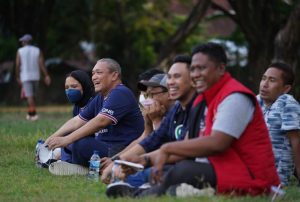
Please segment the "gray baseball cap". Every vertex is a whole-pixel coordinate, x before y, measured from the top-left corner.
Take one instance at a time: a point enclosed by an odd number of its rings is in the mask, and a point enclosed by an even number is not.
[[[32,40],[32,36],[30,34],[26,34],[24,35],[20,38],[19,39],[20,42],[27,41],[31,41]]]
[[[161,87],[165,89],[166,91],[168,90],[167,87],[167,81],[166,83],[167,78],[167,74],[156,74],[147,81],[140,81],[138,85],[138,89],[142,91],[146,91],[147,87]]]

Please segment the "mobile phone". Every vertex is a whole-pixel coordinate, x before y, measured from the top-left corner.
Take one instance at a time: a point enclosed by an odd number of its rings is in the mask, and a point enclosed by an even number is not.
[[[143,170],[144,168],[144,166],[140,164],[127,161],[123,160],[117,160],[113,161],[117,164],[122,165],[124,165],[139,171],[139,170]]]

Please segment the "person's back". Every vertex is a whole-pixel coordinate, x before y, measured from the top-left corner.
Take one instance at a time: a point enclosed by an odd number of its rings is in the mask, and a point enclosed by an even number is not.
[[[34,46],[30,45],[25,45],[27,46],[22,47],[18,50],[20,57],[21,64],[20,73],[20,78],[22,82],[27,81],[35,81],[40,80],[39,61],[40,49]]]

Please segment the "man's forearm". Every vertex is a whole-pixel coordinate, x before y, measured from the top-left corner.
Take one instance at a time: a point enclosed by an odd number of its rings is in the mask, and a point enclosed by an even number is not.
[[[124,153],[128,151],[136,145],[142,140],[144,139],[146,135],[144,135],[144,132],[140,137],[136,139],[132,142],[124,149],[118,154],[119,156]]]
[[[100,115],[98,115],[89,121],[84,125],[68,135],[68,138],[73,142],[77,140],[95,133],[101,129],[102,129],[111,124],[112,124],[112,121],[104,116]]]
[[[293,158],[296,170],[299,179],[300,177],[300,132],[299,130],[296,130],[288,132],[288,136],[290,140],[292,148],[293,156]]]
[[[69,120],[63,125],[54,133],[53,133],[52,137],[59,137],[64,136],[71,133],[82,126],[85,122],[82,120],[77,116]]]
[[[140,155],[145,153],[145,151],[143,147],[139,144],[138,143],[126,151],[121,153],[120,156],[121,159],[128,156],[129,158],[130,156],[131,155]]]

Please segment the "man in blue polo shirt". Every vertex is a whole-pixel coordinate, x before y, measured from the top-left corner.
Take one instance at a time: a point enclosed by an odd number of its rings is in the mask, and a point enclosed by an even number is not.
[[[144,129],[144,125],[143,118],[134,95],[130,90],[121,83],[121,68],[117,62],[109,58],[105,58],[98,61],[92,72],[92,80],[94,84],[95,90],[98,94],[79,115],[69,120],[59,129],[47,139],[45,143],[52,149],[60,147],[64,147],[72,143],[72,164],[62,161],[52,163],[49,167],[50,172],[57,175],[84,174],[88,173],[88,162],[94,150],[98,150],[100,157],[108,156],[111,150],[121,149],[127,146],[130,142],[139,137],[142,133]]]
[[[195,96],[195,90],[192,86],[189,71],[189,66],[191,61],[190,56],[180,55],[174,58],[173,64],[168,72],[167,83],[170,98],[173,100],[178,100],[175,104],[170,110],[158,129],[154,131],[147,137],[131,148],[129,150],[122,153],[117,158],[123,159],[127,159],[137,155],[140,155],[159,149],[162,144],[173,141],[182,140],[185,134],[188,127],[188,118],[191,106]],[[147,177],[150,171],[146,169],[144,173],[139,173],[135,176],[130,176],[127,178],[127,182],[132,185],[135,186],[141,185],[142,183],[147,182]],[[106,183],[110,182],[106,179],[110,174],[112,165],[103,170],[102,179]]]

